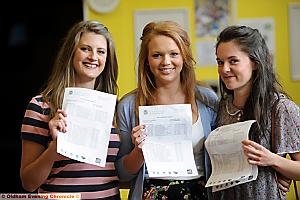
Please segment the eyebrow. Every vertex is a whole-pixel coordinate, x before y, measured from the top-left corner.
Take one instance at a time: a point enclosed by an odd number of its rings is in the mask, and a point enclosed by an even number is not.
[[[230,56],[225,59],[239,58],[237,56]],[[216,57],[216,60],[220,60],[220,58],[218,57]]]

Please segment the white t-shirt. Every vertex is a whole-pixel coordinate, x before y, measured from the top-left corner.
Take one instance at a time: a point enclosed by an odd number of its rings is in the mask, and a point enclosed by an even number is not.
[[[199,177],[203,176],[205,175],[204,164],[204,134],[203,127],[201,119],[201,117],[199,116],[196,122],[193,124],[192,129],[192,140],[194,156],[196,165],[198,172]]]

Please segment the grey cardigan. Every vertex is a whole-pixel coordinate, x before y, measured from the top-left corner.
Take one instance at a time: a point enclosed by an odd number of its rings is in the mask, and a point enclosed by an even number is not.
[[[118,155],[118,159],[116,162],[116,167],[118,171],[118,175],[121,181],[130,181],[130,185],[129,200],[138,200],[142,199],[143,187],[143,183],[145,172],[145,164],[141,168],[137,174],[132,174],[127,172],[123,165],[124,156],[131,152],[135,145],[131,141],[131,134],[132,128],[137,125],[135,114],[135,93],[133,92],[126,95],[118,102],[117,109],[117,114],[120,132],[121,146]],[[210,89],[202,86],[197,86],[195,90],[196,92],[197,106],[199,110],[203,127],[205,139],[211,131],[215,128],[218,105],[218,98],[216,94]],[[205,150],[205,167],[206,179],[208,179],[211,172],[211,166],[209,158],[207,153]]]

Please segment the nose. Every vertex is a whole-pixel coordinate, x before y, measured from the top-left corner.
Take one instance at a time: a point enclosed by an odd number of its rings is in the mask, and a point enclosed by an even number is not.
[[[230,70],[230,64],[228,62],[224,62],[223,66],[220,67],[220,71],[224,73],[231,71]]]
[[[166,55],[164,56],[163,57],[163,61],[162,62],[164,66],[170,65],[171,63],[171,61],[170,56]]]
[[[89,59],[93,60],[97,60],[98,58],[98,54],[97,50],[91,50],[88,57],[89,57]]]

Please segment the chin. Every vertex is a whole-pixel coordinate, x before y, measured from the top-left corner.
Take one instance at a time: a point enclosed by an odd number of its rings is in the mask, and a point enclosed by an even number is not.
[[[233,90],[237,88],[231,84],[225,84],[226,88],[230,90]]]

